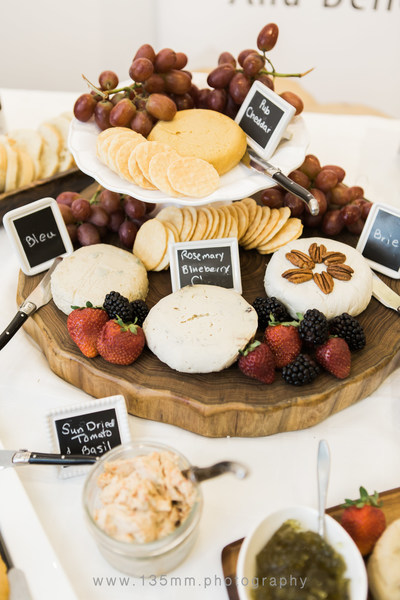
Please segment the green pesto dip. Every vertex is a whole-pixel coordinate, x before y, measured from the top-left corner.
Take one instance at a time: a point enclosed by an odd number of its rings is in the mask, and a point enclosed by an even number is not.
[[[252,592],[254,600],[349,600],[349,582],[344,576],[346,566],[342,557],[315,532],[303,530],[298,522],[294,520],[287,520],[275,533],[256,557],[257,566],[255,579],[252,583]]]

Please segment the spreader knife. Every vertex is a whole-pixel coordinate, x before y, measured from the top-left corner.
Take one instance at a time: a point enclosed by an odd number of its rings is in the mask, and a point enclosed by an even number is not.
[[[33,452],[26,450],[0,450],[0,470],[5,468],[21,466],[29,464],[52,465],[56,465],[67,466],[93,464],[98,461],[100,456],[72,454],[52,454]]]

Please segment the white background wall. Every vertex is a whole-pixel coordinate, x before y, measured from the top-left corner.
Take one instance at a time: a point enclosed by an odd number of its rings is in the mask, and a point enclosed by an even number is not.
[[[114,69],[122,80],[127,78],[131,60],[137,48],[144,42],[152,43],[156,50],[167,47],[186,52],[189,57],[189,68],[193,70],[213,68],[221,51],[228,50],[237,55],[241,49],[255,47],[259,29],[268,22],[276,22],[281,30],[278,43],[270,54],[277,70],[295,72],[315,67],[314,71],[301,80],[301,85],[321,103],[342,102],[364,104],[391,116],[400,117],[400,0],[64,0],[0,0],[0,87],[87,91],[80,74],[96,80],[101,70]]]

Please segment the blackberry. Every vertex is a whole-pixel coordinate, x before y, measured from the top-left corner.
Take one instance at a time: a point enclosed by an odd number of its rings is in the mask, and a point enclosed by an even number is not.
[[[329,338],[329,326],[328,321],[323,313],[322,313],[317,309],[309,309],[304,314],[303,318],[300,322],[299,328],[299,334],[302,340],[307,343],[313,345],[321,345]]]
[[[366,340],[364,330],[358,321],[347,313],[342,313],[342,314],[332,319],[329,323],[330,333],[344,339],[347,343],[351,351],[352,350],[360,350],[365,346]]]
[[[296,359],[282,369],[282,378],[288,383],[292,385],[303,385],[312,382],[320,372],[320,368],[314,360],[308,354],[299,354]]]
[[[112,291],[106,295],[103,306],[111,320],[117,317],[120,317],[122,321],[126,323],[132,321],[132,311],[129,300],[118,292]]]
[[[149,313],[149,309],[146,303],[142,300],[138,299],[130,303],[132,314],[132,320],[134,321],[136,320],[137,325],[142,326],[145,319]]]
[[[290,317],[285,306],[276,297],[258,297],[253,301],[253,306],[257,313],[258,317],[258,325],[260,329],[265,329],[268,325],[271,313],[276,321],[281,322],[290,321]]]

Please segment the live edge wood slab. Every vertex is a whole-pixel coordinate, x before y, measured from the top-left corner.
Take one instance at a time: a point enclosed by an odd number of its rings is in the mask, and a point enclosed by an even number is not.
[[[38,343],[45,355],[50,367],[57,375],[96,398],[121,393],[125,398],[128,412],[136,416],[174,425],[207,437],[220,437],[231,436],[248,437],[265,436],[280,432],[304,429],[314,425],[370,395],[400,363],[400,318],[373,298],[367,308],[358,318],[366,332],[367,344],[363,350],[353,353],[351,376],[344,380],[339,380],[327,373],[323,373],[311,384],[298,388],[286,384],[278,375],[273,385],[265,385],[243,375],[235,365],[219,373],[201,374],[178,373],[162,363],[146,348],[138,360],[129,367],[113,365],[98,357],[90,359],[83,356],[68,336],[65,315],[58,310],[52,301],[27,320],[23,328]],[[243,296],[250,304],[258,295],[265,295],[263,280],[268,257],[260,255],[255,251],[241,251],[241,265]],[[150,308],[160,299],[171,292],[170,272],[166,271],[161,273],[149,272],[150,289],[147,302]],[[28,277],[20,273],[16,300],[21,303],[38,283],[43,275]],[[385,282],[400,294],[400,282],[382,276]]]

